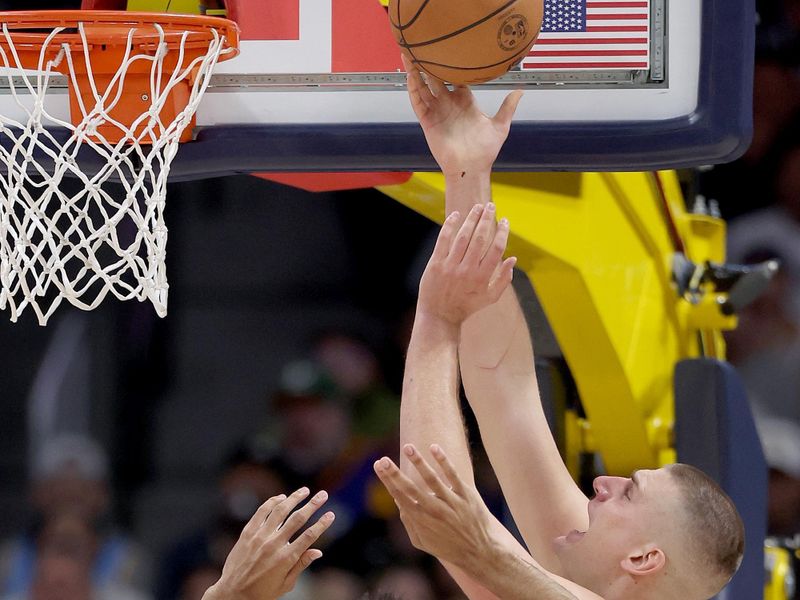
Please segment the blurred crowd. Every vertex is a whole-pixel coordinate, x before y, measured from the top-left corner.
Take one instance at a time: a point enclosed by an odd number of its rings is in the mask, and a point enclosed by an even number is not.
[[[206,589],[218,579],[226,557],[257,507],[269,498],[305,486],[330,493],[328,508],[338,517],[319,545],[327,558],[303,575],[288,599],[349,600],[389,593],[408,599],[463,598],[440,566],[429,556],[413,548],[398,516],[395,504],[373,473],[372,463],[382,455],[396,455],[398,447],[399,395],[387,385],[378,357],[363,339],[333,330],[319,335],[310,345],[307,358],[288,362],[281,371],[279,390],[268,398],[265,413],[273,416],[243,439],[220,464],[214,513],[204,526],[188,533],[156,556],[115,524],[108,458],[98,442],[76,434],[59,435],[45,442],[37,451],[30,469],[31,516],[18,535],[0,544],[0,597],[4,600],[200,600]],[[499,496],[489,483],[488,497]]]
[[[772,535],[790,537],[800,532],[800,3],[796,0],[760,1],[754,97],[754,140],[744,156],[734,163],[716,168],[705,176],[703,193],[718,200],[723,215],[728,221],[728,261],[739,264],[752,264],[774,259],[780,262],[780,269],[765,292],[741,312],[738,328],[727,335],[729,360],[736,366],[745,384],[770,468],[769,530]]]

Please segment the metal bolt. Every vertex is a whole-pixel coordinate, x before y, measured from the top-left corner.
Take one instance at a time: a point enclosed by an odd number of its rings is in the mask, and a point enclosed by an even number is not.
[[[708,208],[706,202],[706,198],[702,195],[697,195],[691,212],[698,215],[708,215]]]

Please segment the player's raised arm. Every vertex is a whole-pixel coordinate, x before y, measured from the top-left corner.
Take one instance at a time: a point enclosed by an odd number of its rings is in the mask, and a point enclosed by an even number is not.
[[[493,206],[475,205],[461,224],[459,213],[452,213],[444,222],[435,247],[421,279],[416,313],[407,355],[402,394],[400,434],[402,444],[411,443],[426,449],[434,442],[445,448],[465,481],[473,481],[472,467],[458,402],[458,374],[457,349],[461,323],[471,314],[496,300],[510,284],[514,259],[502,260],[508,233],[508,222],[502,222],[495,232]],[[415,472],[408,460],[401,457],[401,467],[413,477]]]
[[[400,413],[400,430],[401,444],[410,443],[422,448],[429,448],[435,442],[446,450],[462,480],[474,486],[473,472],[459,404],[457,348],[461,321],[470,314],[496,299],[510,283],[514,260],[502,261],[508,229],[504,222],[494,234],[494,215],[492,210],[477,206],[469,211],[462,226],[460,215],[452,214],[444,223],[432,255],[421,280],[417,310],[407,354]],[[494,595],[452,565],[444,563],[471,600],[495,599]],[[401,455],[401,467],[410,478],[419,478],[407,455]],[[467,271],[473,275],[469,278],[462,277]],[[524,552],[509,534],[512,543]]]
[[[513,290],[509,287],[497,303],[485,308],[466,321],[461,329],[459,357],[465,389],[479,424],[484,444],[517,524],[534,558],[550,571],[562,572],[552,547],[553,539],[572,530],[585,530],[588,525],[587,500],[574,483],[561,459],[542,410],[535,374],[533,351],[526,322]],[[409,76],[409,95],[431,150],[446,178],[446,211],[467,214],[474,204],[488,202],[491,196],[490,175],[492,165],[508,133],[512,117],[521,96],[521,92],[511,92],[494,118],[481,113],[468,87],[457,87],[452,91],[433,78],[427,86],[419,73],[412,70]]]

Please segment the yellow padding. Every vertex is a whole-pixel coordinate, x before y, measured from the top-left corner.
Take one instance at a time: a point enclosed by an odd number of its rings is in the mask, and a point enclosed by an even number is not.
[[[128,11],[156,12],[173,13],[184,14],[202,14],[200,4],[200,0],[128,0]]]
[[[384,7],[388,7],[389,1],[390,0],[378,0],[380,4],[384,6]]]

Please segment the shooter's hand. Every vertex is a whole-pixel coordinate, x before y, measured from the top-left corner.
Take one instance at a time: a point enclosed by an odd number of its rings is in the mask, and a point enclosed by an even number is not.
[[[511,282],[516,258],[512,257],[502,261],[509,233],[509,224],[505,218],[495,226],[495,207],[490,203],[485,206],[476,205],[471,209],[462,226],[458,229],[459,213],[453,212],[444,222],[431,257],[421,279],[417,312],[428,314],[458,325],[475,312],[497,301]]]
[[[495,117],[489,117],[478,108],[471,91],[467,86],[457,86],[451,91],[438,79],[429,76],[427,85],[420,73],[403,55],[403,63],[408,75],[408,91],[412,106],[425,134],[430,149],[445,176],[460,177],[464,174],[480,171],[488,173],[508,135],[512,119],[523,92],[518,90],[508,94]]]

